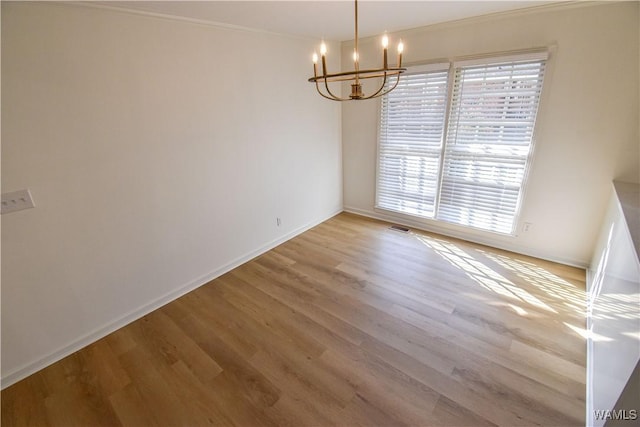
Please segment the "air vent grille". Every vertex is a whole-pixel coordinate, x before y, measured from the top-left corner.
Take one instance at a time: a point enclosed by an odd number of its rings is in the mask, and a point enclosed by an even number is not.
[[[388,228],[394,231],[403,232],[401,233],[406,233],[410,231],[409,228],[403,226],[397,225],[393,225]]]

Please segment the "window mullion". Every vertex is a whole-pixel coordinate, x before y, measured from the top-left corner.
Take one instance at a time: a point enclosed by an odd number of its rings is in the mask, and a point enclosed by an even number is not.
[[[452,108],[453,97],[453,93],[455,85],[456,69],[455,67],[450,67],[447,80],[447,100],[445,110],[445,116],[441,141],[441,146],[439,168],[436,187],[437,187],[436,196],[434,207],[434,218],[438,218],[441,193],[441,188],[443,180],[442,178],[444,169],[444,160],[446,147],[446,143],[448,136],[448,129],[450,116]]]

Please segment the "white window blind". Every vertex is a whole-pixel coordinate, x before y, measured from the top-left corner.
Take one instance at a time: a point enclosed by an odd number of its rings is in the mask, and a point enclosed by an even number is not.
[[[405,74],[395,89],[383,98],[381,111],[378,174],[376,200],[377,207],[424,217],[433,217],[437,195],[437,190],[446,108],[448,67],[447,63],[446,68],[438,67],[434,70]]]
[[[438,215],[439,219],[486,230],[504,233],[512,233],[519,204],[525,172],[530,153],[534,127],[541,92],[545,62],[538,60],[497,64],[464,66],[456,68],[444,158],[444,164]]]
[[[542,87],[546,58],[546,53],[516,57],[454,64],[451,92],[447,106],[447,71],[420,72],[403,77],[399,86],[383,99],[380,131],[378,177],[376,207],[454,223],[500,233],[512,233],[519,208],[525,175],[531,153],[533,133]],[[448,111],[448,124],[444,130],[445,116]]]

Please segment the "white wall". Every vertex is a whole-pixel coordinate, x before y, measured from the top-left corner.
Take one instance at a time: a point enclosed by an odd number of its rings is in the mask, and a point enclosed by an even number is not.
[[[3,387],[185,292],[296,233],[341,211],[342,201],[340,105],[321,99],[305,78],[311,73],[310,55],[317,41],[117,12],[76,5],[2,2],[2,192],[30,188],[37,208],[2,216],[2,379]],[[282,226],[276,227],[276,217],[282,217]]]
[[[427,220],[414,220],[374,210],[377,131],[379,102],[369,101],[343,106],[343,156],[345,209],[381,218],[385,218],[451,235],[574,265],[587,266],[593,252],[596,238],[606,208],[612,179],[640,183],[638,111],[639,83],[639,2],[626,2],[594,6],[587,4],[541,10],[534,13],[512,13],[423,28],[390,35],[392,39],[404,38],[406,64],[555,45],[548,67],[544,93],[539,113],[534,159],[524,197],[517,236],[505,237]],[[381,55],[378,38],[361,42],[361,57],[364,69],[378,61]],[[343,43],[343,63],[349,60],[353,47],[352,43]],[[522,222],[532,222],[532,231],[521,233]]]

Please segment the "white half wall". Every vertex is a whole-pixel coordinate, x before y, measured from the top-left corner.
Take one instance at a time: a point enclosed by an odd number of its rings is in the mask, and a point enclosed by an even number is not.
[[[108,333],[342,210],[341,106],[320,98],[305,78],[312,70],[309,58],[317,41],[220,27],[77,5],[2,1],[2,192],[30,188],[36,207],[2,216],[2,383],[4,387]]]
[[[638,400],[631,406],[616,407],[619,398],[627,385],[633,390],[633,382],[638,379],[632,375],[640,360],[640,258],[637,253],[640,218],[640,185],[617,182],[611,186],[612,190],[605,217],[600,230],[595,252],[589,270],[587,288],[587,329],[589,333],[587,343],[587,372],[586,425],[596,427],[609,424],[597,411],[620,409],[628,411],[633,409],[638,410]]]
[[[394,215],[374,209],[377,137],[380,103],[374,100],[343,105],[344,209],[522,253],[586,268],[592,256],[598,231],[604,217],[612,179],[640,183],[639,88],[639,2],[604,3],[596,5],[590,3],[539,9],[535,11],[510,13],[427,27],[390,35],[392,47],[401,36],[405,46],[404,60],[407,65],[472,56],[552,46],[538,120],[533,162],[523,200],[516,236],[502,236],[439,222]],[[377,64],[381,56],[380,39],[361,40],[360,55],[363,69]],[[342,62],[348,63],[354,45],[349,42],[342,45]],[[524,221],[533,224],[529,233],[521,232]],[[395,53],[389,56],[395,65]]]

